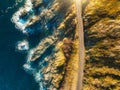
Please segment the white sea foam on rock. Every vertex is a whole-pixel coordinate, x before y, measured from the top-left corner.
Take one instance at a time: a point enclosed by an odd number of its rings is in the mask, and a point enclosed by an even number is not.
[[[19,9],[13,16],[11,20],[14,24],[15,22],[16,28],[17,28],[23,31],[25,28],[27,23],[28,22],[24,23],[19,22],[20,18],[20,16],[25,13],[26,13],[31,10],[33,5],[32,4],[31,0],[26,0],[24,7],[19,8]]]
[[[25,51],[29,50],[29,45],[28,41],[24,40],[23,41],[19,41],[17,44],[16,48],[18,49],[16,50]]]

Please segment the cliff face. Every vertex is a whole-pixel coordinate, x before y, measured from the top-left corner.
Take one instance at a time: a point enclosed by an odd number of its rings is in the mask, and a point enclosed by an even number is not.
[[[120,1],[118,0],[90,0],[90,1],[86,8],[84,12],[84,21],[85,35],[85,39],[86,57],[85,71],[84,78],[84,82],[83,80],[84,86],[84,90],[120,90]]]

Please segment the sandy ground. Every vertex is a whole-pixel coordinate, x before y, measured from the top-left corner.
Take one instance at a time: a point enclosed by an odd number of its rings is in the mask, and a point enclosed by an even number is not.
[[[70,60],[68,62],[68,66],[67,64],[66,70],[65,81],[64,79],[65,83],[64,81],[63,86],[60,90],[76,90],[77,85],[78,73],[78,68],[79,56],[79,52],[78,48],[79,44],[78,41],[79,43],[78,36],[77,34],[76,37],[76,38],[74,42],[74,48],[72,53],[71,56]]]

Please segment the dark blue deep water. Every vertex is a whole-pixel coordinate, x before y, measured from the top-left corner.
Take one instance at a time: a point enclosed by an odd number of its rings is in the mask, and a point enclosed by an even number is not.
[[[17,42],[18,41],[23,40],[23,38],[26,38],[20,31],[16,29],[14,23],[12,23],[10,19],[11,19],[12,16],[18,9],[22,4],[23,3],[18,4],[20,5],[16,7],[8,11],[10,12],[6,13],[1,12],[1,10],[5,10],[8,6],[12,6],[15,2],[15,0],[0,0],[0,90],[38,90],[38,85],[35,81],[32,75],[30,75],[24,71],[23,67],[22,66],[25,62],[26,55],[20,53],[15,50],[15,45]]]

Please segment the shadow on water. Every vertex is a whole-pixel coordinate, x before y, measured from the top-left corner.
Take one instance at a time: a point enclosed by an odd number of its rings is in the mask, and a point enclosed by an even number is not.
[[[22,39],[26,37],[20,32],[16,29],[15,30],[15,25],[12,23],[11,23],[10,19],[15,11],[17,11],[17,8],[11,10],[9,10],[11,11],[6,14],[0,16],[0,90],[38,90],[38,85],[35,81],[33,77],[33,76],[30,75],[26,73],[22,67],[22,66],[25,62],[25,58],[26,56],[25,54],[21,54],[15,51],[15,45],[17,41],[22,40],[24,40]],[[7,2],[8,1],[10,0],[4,0],[6,1],[6,2],[2,3],[5,4],[2,6],[7,6]],[[12,2],[11,0],[10,2]],[[1,10],[1,6],[0,8]]]

